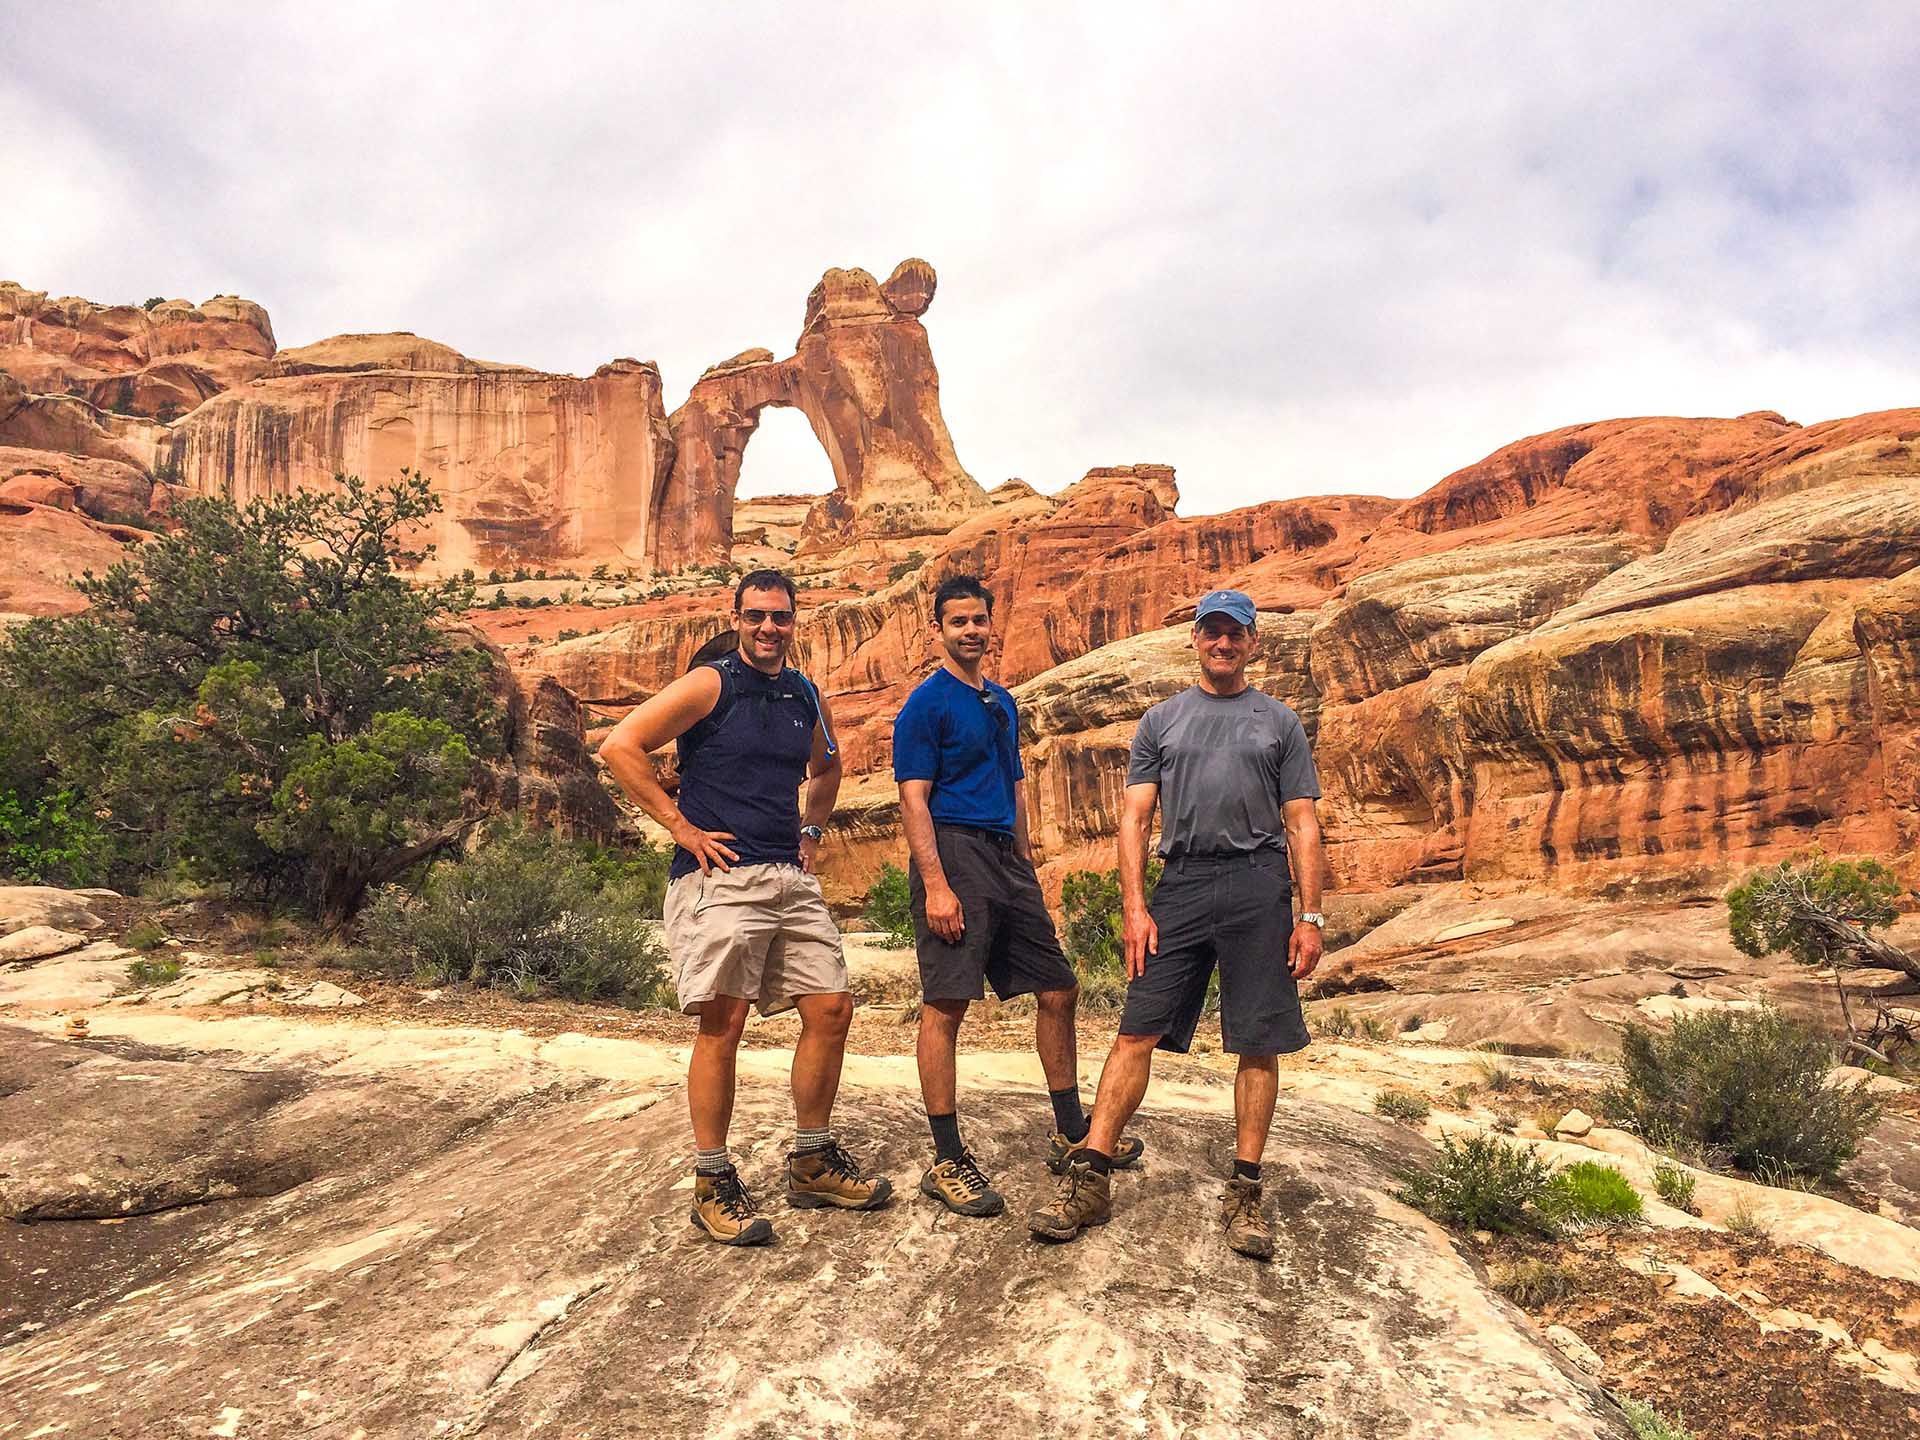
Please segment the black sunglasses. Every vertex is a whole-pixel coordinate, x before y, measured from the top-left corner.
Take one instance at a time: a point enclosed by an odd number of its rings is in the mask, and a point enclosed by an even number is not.
[[[795,612],[791,609],[765,610],[757,609],[744,609],[737,612],[741,619],[751,626],[757,626],[770,619],[776,627],[787,628],[794,623]]]
[[[988,709],[1001,729],[1006,730],[1010,724],[1010,719],[1005,709],[992,692],[984,690],[980,692],[982,704]]]

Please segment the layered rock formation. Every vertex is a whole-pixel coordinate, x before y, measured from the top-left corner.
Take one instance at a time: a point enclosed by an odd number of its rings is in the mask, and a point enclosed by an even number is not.
[[[13,375],[28,391],[78,396],[101,410],[172,420],[215,394],[264,374],[277,348],[267,312],[258,304],[230,296],[217,296],[197,306],[185,300],[163,300],[144,306],[104,306],[74,297],[53,299],[12,282],[0,282],[0,370]]]
[[[648,545],[649,497],[670,459],[658,371],[652,365],[626,359],[603,366],[587,379],[481,364],[413,336],[342,337],[280,358],[272,375],[212,399],[174,427],[165,439],[163,463],[192,491],[247,498],[329,486],[340,473],[391,479],[405,469],[428,476],[446,503],[424,540],[436,547],[433,564],[442,570],[567,561],[645,566]]]
[[[749,350],[705,372],[670,420],[676,459],[659,501],[653,557],[661,569],[728,561],[732,544],[732,506],[744,449],[768,405],[797,407],[807,418],[831,462],[837,489],[814,505],[805,524],[805,544],[815,551],[859,537],[939,534],[987,504],[985,494],[957,459],[940,407],[937,374],[921,316],[931,303],[937,280],[930,264],[909,258],[883,284],[863,269],[830,269],[809,296],[802,331],[793,356],[779,361],[766,349]]]

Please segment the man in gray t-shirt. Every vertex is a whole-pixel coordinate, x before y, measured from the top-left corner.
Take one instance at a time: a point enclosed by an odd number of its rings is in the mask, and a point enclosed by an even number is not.
[[[1321,794],[1304,728],[1290,707],[1250,687],[1245,671],[1256,644],[1253,601],[1238,591],[1214,591],[1198,605],[1192,636],[1201,672],[1197,684],[1146,712],[1133,740],[1119,841],[1128,995],[1118,1034],[1102,1074],[1086,1148],[1068,1168],[1053,1200],[1029,1213],[1030,1230],[1041,1239],[1065,1240],[1110,1217],[1110,1148],[1145,1096],[1154,1048],[1188,1051],[1216,967],[1219,973],[1223,1049],[1240,1059],[1235,1088],[1236,1161],[1220,1212],[1231,1247],[1254,1258],[1271,1258],[1273,1237],[1261,1205],[1260,1166],[1277,1096],[1277,1056],[1308,1044],[1296,983],[1312,972],[1321,955],[1321,844],[1314,803]],[[1145,886],[1146,843],[1156,806],[1161,814],[1163,874],[1149,906]],[[1297,921],[1291,907],[1294,884],[1303,905]]]

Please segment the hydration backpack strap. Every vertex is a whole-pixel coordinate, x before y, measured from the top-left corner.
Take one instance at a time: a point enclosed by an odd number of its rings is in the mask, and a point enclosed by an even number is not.
[[[792,671],[797,676],[812,702],[816,721],[824,734],[826,745],[826,753],[830,759],[838,756],[837,742],[825,715],[818,688],[808,677],[797,670]]]

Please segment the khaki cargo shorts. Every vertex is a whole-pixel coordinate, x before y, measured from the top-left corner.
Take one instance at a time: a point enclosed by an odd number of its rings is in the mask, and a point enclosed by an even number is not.
[[[753,1000],[763,1015],[793,1008],[795,996],[842,993],[850,988],[840,934],[824,902],[819,881],[792,864],[764,863],[683,875],[669,885],[662,915],[681,1011],[698,1015],[704,1002],[719,995]]]

